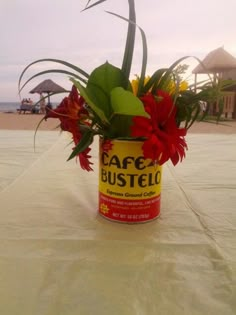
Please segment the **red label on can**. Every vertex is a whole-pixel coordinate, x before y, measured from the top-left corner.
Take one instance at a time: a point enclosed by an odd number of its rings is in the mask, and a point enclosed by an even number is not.
[[[158,216],[160,212],[160,195],[152,198],[142,199],[135,199],[131,200],[114,198],[103,194],[100,191],[99,196],[99,202],[100,208],[99,210],[101,214],[109,219],[124,222],[132,223],[139,222],[143,222],[147,221],[152,220]]]

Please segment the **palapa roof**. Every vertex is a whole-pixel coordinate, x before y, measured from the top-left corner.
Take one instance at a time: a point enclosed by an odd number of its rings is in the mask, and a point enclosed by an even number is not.
[[[222,47],[220,47],[210,52],[202,61],[203,65],[201,63],[196,67],[194,68],[192,72],[196,74],[213,73],[219,73],[236,68],[236,58],[229,53]]]
[[[39,84],[33,89],[29,92],[32,93],[40,93],[38,94],[45,93],[53,93],[62,92],[66,92],[66,90],[64,88],[57,84],[53,81],[49,79],[48,79],[46,80],[45,80]]]

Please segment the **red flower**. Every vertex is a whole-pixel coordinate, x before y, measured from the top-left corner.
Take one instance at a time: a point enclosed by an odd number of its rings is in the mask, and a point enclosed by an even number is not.
[[[87,154],[90,152],[91,148],[87,147],[82,153],[78,154],[78,156],[80,163],[81,168],[88,171],[93,171],[93,170],[90,165],[94,164],[88,160],[91,158],[91,155]]]
[[[112,150],[113,144],[111,141],[112,140],[106,140],[108,139],[104,140],[103,139],[102,146],[102,150],[105,152],[110,152],[108,151]]]
[[[45,114],[45,119],[50,118],[56,118],[61,119],[62,115],[63,116],[67,118],[73,119],[77,121],[83,114],[86,115],[87,111],[84,107],[85,102],[84,101],[83,97],[79,96],[77,89],[74,85],[73,85],[70,93],[68,97],[65,97],[56,109],[48,109],[46,115]]]
[[[169,94],[160,90],[157,93],[157,97],[150,94],[145,95],[141,99],[145,107],[145,111],[151,116],[149,118],[138,116],[133,118],[134,125],[132,127],[132,137],[145,137],[146,139],[142,147],[144,156],[146,158],[150,158],[152,161],[157,162],[161,165],[170,159],[174,165],[175,165],[185,157],[185,149],[187,149],[187,145],[184,138],[186,134],[186,128],[178,128],[175,118],[176,112],[176,108]]]
[[[80,142],[82,135],[79,122],[83,120],[86,125],[85,120],[87,116],[87,111],[84,107],[85,102],[83,98],[79,95],[76,87],[72,85],[72,89],[68,97],[65,97],[56,109],[49,109],[45,115],[45,119],[50,118],[58,118],[61,123],[60,125],[62,130],[70,132],[72,135],[73,140],[76,146]],[[87,148],[82,152],[77,155],[80,162],[81,168],[91,172],[92,169],[90,165],[94,163],[89,162],[90,155],[88,155],[91,149]]]

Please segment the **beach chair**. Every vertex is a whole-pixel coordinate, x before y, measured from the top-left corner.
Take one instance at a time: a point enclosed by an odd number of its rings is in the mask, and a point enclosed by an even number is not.
[[[32,113],[34,106],[35,105],[25,104],[21,104],[19,111],[19,113],[20,115],[23,111],[24,115],[27,111],[28,112]]]

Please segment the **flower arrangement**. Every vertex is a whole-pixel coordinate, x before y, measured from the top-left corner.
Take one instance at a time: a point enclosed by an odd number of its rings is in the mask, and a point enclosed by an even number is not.
[[[216,99],[217,93],[213,85],[206,82],[196,90],[181,79],[181,63],[186,57],[181,58],[168,68],[157,69],[149,78],[146,74],[147,58],[147,45],[145,33],[136,23],[135,6],[135,0],[128,0],[129,8],[129,19],[108,11],[108,13],[126,22],[128,26],[127,36],[122,65],[120,68],[107,62],[99,66],[89,74],[79,67],[62,60],[52,59],[40,59],[27,66],[22,73],[19,80],[19,86],[20,90],[31,80],[37,76],[49,73],[61,73],[69,76],[72,83],[72,88],[68,96],[64,98],[58,107],[54,109],[48,109],[43,119],[56,118],[60,120],[61,129],[70,132],[73,138],[74,146],[69,159],[77,157],[82,168],[88,171],[92,171],[92,164],[90,160],[90,146],[97,135],[104,139],[104,146],[109,150],[109,139],[143,140],[142,148],[144,158],[149,158],[155,163],[162,164],[169,160],[175,165],[184,158],[187,147],[185,137],[188,130],[201,113],[200,102],[212,101]],[[130,74],[134,49],[136,29],[140,31],[142,40],[143,56],[140,75],[130,82]],[[36,63],[49,61],[66,66],[68,70],[54,69],[41,72],[32,77],[21,87],[21,80],[27,69]],[[97,1],[93,3],[89,0],[84,10],[87,10],[107,0]]]

